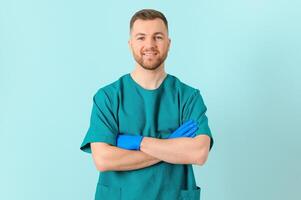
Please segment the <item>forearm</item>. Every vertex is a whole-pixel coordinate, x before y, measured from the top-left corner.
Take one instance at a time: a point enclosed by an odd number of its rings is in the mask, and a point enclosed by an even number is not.
[[[140,151],[135,151],[122,149],[114,146],[108,145],[105,149],[103,148],[99,151],[98,155],[96,152],[97,157],[95,156],[94,160],[99,171],[122,171],[133,170],[147,167],[155,164],[161,161],[155,157],[152,156]],[[94,151],[97,152],[97,150]]]
[[[192,138],[186,138],[164,139],[159,139],[148,137],[144,137],[141,143],[140,150],[143,152],[159,159],[166,162],[176,164],[200,164],[202,157],[202,149],[200,145]]]

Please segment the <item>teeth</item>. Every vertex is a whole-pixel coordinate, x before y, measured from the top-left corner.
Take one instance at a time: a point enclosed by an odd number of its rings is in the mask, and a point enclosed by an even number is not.
[[[143,55],[156,55],[156,53],[146,53]]]

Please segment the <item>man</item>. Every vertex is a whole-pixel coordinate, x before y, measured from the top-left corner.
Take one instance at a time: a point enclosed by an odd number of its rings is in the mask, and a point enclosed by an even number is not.
[[[147,199],[151,200],[200,199],[200,188],[196,184],[192,164],[203,165],[206,161],[213,144],[213,140],[205,113],[207,109],[198,89],[193,88],[181,82],[178,78],[165,72],[164,65],[170,46],[171,41],[168,36],[168,24],[166,18],[161,12],[150,9],[144,9],[135,13],[130,22],[130,38],[128,43],[136,62],[135,68],[132,72],[122,76],[116,81],[99,89],[93,97],[93,105],[90,126],[80,150],[91,153],[96,167],[100,172],[95,195],[95,199],[107,200],[123,199],[121,200]]]

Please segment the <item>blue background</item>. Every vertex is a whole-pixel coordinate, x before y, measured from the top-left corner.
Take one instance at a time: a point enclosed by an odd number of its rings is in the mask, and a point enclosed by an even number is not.
[[[93,199],[98,175],[91,156],[80,151],[79,147],[88,127],[93,95],[99,88],[116,80],[124,74],[134,70],[134,61],[127,45],[130,18],[137,11],[143,8],[153,8],[162,11],[169,20],[171,47],[166,63],[166,71],[193,87],[199,88],[208,108],[207,113],[215,142],[205,166],[194,166],[197,183],[202,189],[201,195],[203,200],[266,200],[301,199],[300,187],[301,173],[300,147],[301,97],[301,48],[300,1],[274,0],[166,1],[64,1],[54,0],[6,1],[0,3],[0,130],[1,137],[0,199],[28,199],[32,200],[49,199]]]

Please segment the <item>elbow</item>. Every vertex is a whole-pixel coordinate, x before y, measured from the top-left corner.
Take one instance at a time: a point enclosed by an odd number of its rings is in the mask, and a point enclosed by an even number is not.
[[[102,163],[98,163],[100,164],[95,164],[96,166],[97,171],[102,172],[108,171],[108,168]]]
[[[193,162],[193,164],[200,166],[204,165],[206,163],[208,156],[208,154],[203,152],[198,152],[197,154],[196,152]]]
[[[96,170],[102,172],[106,171],[106,167],[103,161],[104,160],[100,158],[99,154],[93,154],[93,158],[94,164],[96,168]]]
[[[95,166],[97,170],[97,171],[102,172],[108,171],[110,170],[107,164],[107,163],[106,159],[105,159],[100,156],[96,159],[94,159]]]
[[[197,160],[193,163],[196,165],[201,166],[205,164],[206,160],[203,158],[200,158],[196,159]]]
[[[105,146],[101,148],[100,144],[99,146],[94,145],[96,146],[92,146],[92,155],[95,166],[97,170],[97,171],[104,172],[109,170],[108,163],[108,156],[106,155],[107,153],[107,148]]]
[[[99,154],[97,158],[93,160],[95,160],[95,166],[97,170],[97,171],[102,172],[108,171],[112,170],[112,166],[109,166],[109,162],[110,164],[108,157],[106,155],[100,154]]]

